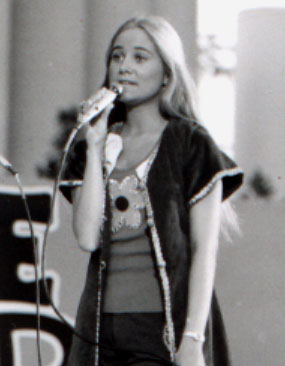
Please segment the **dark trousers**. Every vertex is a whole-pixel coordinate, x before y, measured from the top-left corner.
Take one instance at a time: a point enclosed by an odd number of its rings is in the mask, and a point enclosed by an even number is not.
[[[170,361],[170,356],[169,352],[164,344],[162,336],[164,321],[163,313],[119,313],[117,314],[105,313],[102,318],[100,337],[100,366],[128,366],[132,365],[147,366],[175,366]]]

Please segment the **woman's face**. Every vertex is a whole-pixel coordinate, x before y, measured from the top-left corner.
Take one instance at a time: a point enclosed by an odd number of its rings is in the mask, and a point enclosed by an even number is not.
[[[162,61],[154,45],[144,31],[138,28],[126,30],[119,34],[115,41],[111,52],[111,56],[108,73],[110,83],[117,82],[123,86],[123,93],[119,100],[127,105],[134,106],[151,101],[158,101],[159,96],[164,78],[164,70]]]

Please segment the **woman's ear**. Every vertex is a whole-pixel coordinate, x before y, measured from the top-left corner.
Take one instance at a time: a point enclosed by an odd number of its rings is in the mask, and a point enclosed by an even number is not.
[[[169,79],[167,75],[165,75],[163,79],[162,87],[166,87],[168,84]]]

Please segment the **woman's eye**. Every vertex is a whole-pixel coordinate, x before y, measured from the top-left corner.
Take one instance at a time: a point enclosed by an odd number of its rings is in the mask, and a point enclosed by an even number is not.
[[[123,54],[119,53],[113,53],[111,56],[111,60],[117,62],[119,62],[123,60]]]
[[[135,58],[138,63],[142,63],[147,60],[147,57],[143,55],[139,54],[138,54],[134,56],[136,57]]]

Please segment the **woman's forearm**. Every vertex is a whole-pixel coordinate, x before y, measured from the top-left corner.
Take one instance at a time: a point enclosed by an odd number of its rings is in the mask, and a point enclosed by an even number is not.
[[[73,202],[73,229],[79,245],[83,250],[92,251],[96,250],[99,244],[100,227],[101,227],[104,205],[104,186],[102,170],[102,146],[94,146],[87,149],[87,158],[83,184],[81,188],[77,189],[74,195]]]
[[[210,194],[202,201],[193,207],[191,215],[192,229],[195,244],[192,253],[192,263],[189,278],[189,295],[187,321],[185,331],[192,331],[202,335],[204,334],[210,308],[215,275],[217,251],[218,251],[218,241],[220,226],[221,190],[221,182],[218,182]]]
[[[82,188],[77,188],[73,196],[73,229],[79,245],[83,250],[92,251],[96,250],[99,245],[100,229],[101,227],[104,208],[105,192],[103,176],[102,161],[107,133],[107,125],[108,117],[113,105],[109,104],[99,117],[89,123],[86,133],[87,150],[86,155],[86,164]]]
[[[198,249],[195,252],[192,258],[192,264],[190,273],[189,290],[189,296],[187,320],[185,331],[191,331],[199,334],[204,335],[210,307],[212,295],[215,274],[216,260],[216,254],[214,250],[209,251],[206,255]]]

